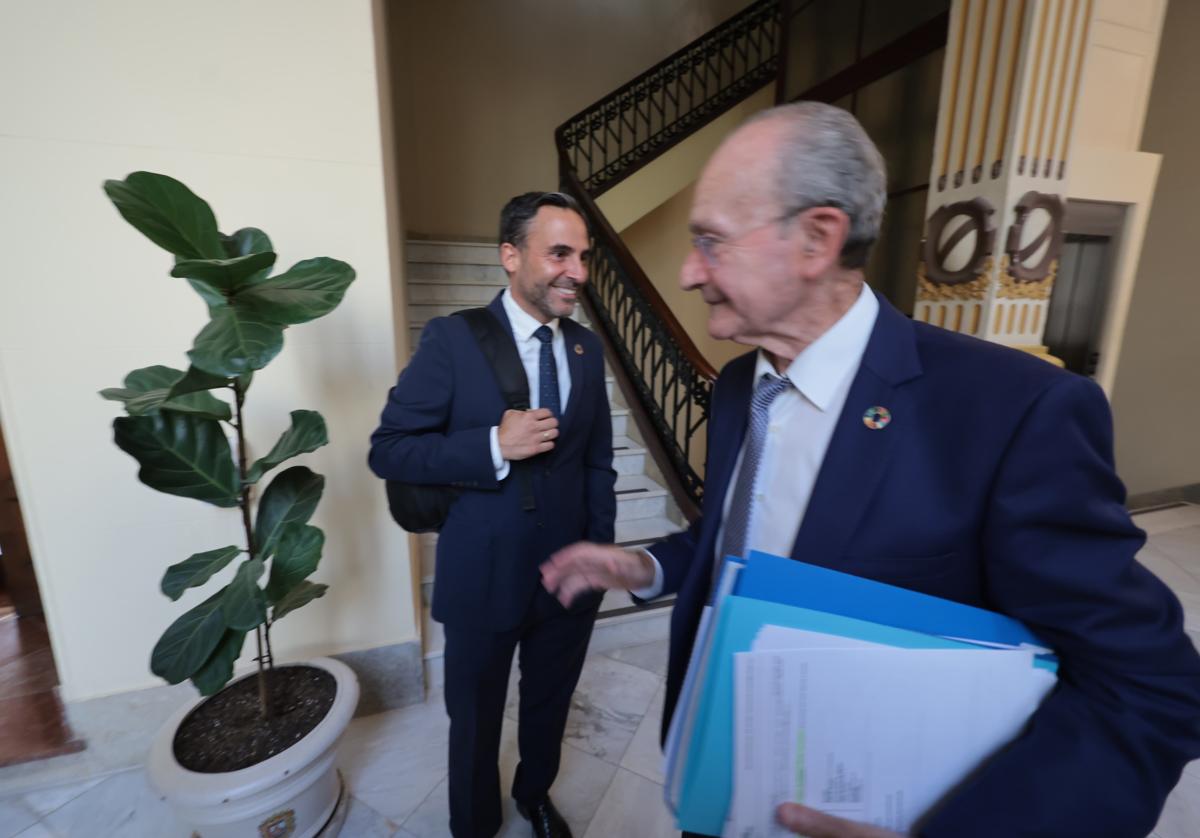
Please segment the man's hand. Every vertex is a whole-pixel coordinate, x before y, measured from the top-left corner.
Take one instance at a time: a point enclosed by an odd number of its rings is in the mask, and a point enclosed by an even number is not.
[[[798,804],[788,803],[779,806],[776,811],[777,821],[788,830],[807,838],[899,838],[899,834],[876,826],[838,818]]]
[[[505,410],[498,431],[498,439],[502,457],[506,460],[513,461],[526,459],[553,449],[554,445],[553,441],[558,435],[558,421],[550,410],[543,408],[525,411]]]
[[[653,583],[655,574],[653,561],[642,551],[631,552],[612,545],[601,545],[588,542],[578,542],[554,553],[541,567],[543,584],[548,591],[556,596],[563,605],[569,607],[577,596],[588,591],[618,588],[633,590],[644,588]]]

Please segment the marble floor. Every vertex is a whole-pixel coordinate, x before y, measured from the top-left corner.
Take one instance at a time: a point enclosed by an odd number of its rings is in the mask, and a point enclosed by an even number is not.
[[[574,700],[563,748],[562,768],[552,795],[578,838],[654,838],[677,835],[663,805],[658,737],[666,658],[666,638],[591,654]],[[344,838],[436,838],[447,836],[446,767],[447,722],[439,694],[434,692],[421,704],[354,720],[344,742],[340,761],[353,797],[343,834]],[[0,838],[187,838],[148,787],[139,768],[73,783],[0,798]],[[1187,505],[1136,515],[1136,520],[1151,536],[1139,559],[1171,586],[1185,605],[1187,630],[1200,646],[1200,506]],[[1200,831],[1200,764],[1192,763],[1170,798],[1153,835],[1157,838],[1194,838]],[[502,740],[501,773],[506,788],[517,759],[514,705],[510,697]],[[528,836],[531,830],[507,801],[502,836]]]

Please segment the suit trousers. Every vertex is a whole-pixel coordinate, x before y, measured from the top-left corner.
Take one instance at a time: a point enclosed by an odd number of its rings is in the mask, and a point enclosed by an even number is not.
[[[546,797],[559,769],[561,743],[572,696],[581,672],[598,607],[570,613],[539,585],[525,619],[517,628],[502,632],[445,625],[445,702],[450,721],[448,784],[451,834],[457,838],[492,838],[502,824],[498,762],[500,738],[512,659],[518,645],[520,671],[518,725],[519,762],[513,780],[512,797],[520,803],[533,805]]]

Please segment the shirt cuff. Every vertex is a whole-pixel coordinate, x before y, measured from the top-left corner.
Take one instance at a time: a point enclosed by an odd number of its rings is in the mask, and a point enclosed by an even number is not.
[[[502,455],[498,438],[498,426],[493,426],[490,431],[490,446],[492,462],[496,475],[496,481],[502,481],[508,474],[510,469],[510,465],[509,461],[505,460]]]
[[[636,590],[631,590],[629,593],[641,600],[650,600],[660,595],[663,588],[663,573],[661,565],[649,550],[639,550],[650,558],[654,565],[654,578],[652,584],[644,588]]]

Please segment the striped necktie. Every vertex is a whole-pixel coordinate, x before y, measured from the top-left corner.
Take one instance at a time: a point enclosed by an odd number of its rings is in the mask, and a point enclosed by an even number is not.
[[[768,417],[770,404],[792,384],[787,378],[767,373],[760,379],[750,403],[750,412],[744,452],[724,526],[720,558],[721,562],[727,556],[743,557],[747,549],[754,508],[755,486],[768,430]]]

